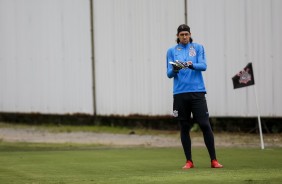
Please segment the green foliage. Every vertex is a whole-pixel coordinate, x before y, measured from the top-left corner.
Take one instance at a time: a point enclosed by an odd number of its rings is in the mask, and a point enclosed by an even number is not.
[[[145,184],[149,183],[160,184],[169,183],[173,184],[188,183],[207,183],[211,184],[216,183],[281,183],[282,179],[282,148],[261,150],[257,149],[222,148],[217,150],[217,154],[220,162],[225,165],[223,169],[211,169],[208,154],[205,148],[193,148],[193,157],[196,168],[184,171],[181,168],[185,161],[182,149],[178,148],[117,148],[101,147],[93,145],[79,145],[71,146],[64,144],[43,144],[3,143],[0,143],[0,182],[4,184],[22,184],[26,183],[41,184],[119,184]]]
[[[170,134],[174,134],[172,135],[178,134],[178,130],[173,131],[165,130],[159,130],[140,128],[133,128],[118,126],[112,126],[92,125],[82,125],[78,126],[72,125],[64,125],[44,124],[39,125],[19,124],[21,123],[16,124],[12,124],[8,123],[0,122],[0,128],[5,128],[22,129],[37,130],[46,131],[54,133],[66,132],[70,133],[71,132],[87,132],[104,133],[123,134],[127,134],[150,135],[156,135],[163,134],[167,135]]]

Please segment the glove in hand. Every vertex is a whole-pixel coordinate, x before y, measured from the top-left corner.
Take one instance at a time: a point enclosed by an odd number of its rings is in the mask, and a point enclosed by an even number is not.
[[[173,71],[177,73],[180,72],[178,71],[182,69],[182,68],[176,65],[172,65],[173,67]]]
[[[171,64],[172,64],[174,72],[178,72],[176,73],[180,72],[178,71],[184,68],[188,68],[192,69],[193,67],[193,65],[187,62],[182,62],[177,60],[173,62],[168,62]]]

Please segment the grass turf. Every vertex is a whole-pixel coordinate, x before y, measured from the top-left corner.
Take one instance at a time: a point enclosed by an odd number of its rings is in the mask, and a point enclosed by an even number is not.
[[[282,148],[267,149],[263,150],[252,148],[223,148],[217,149],[217,154],[220,162],[224,165],[224,169],[211,169],[206,148],[193,148],[193,158],[196,168],[188,170],[181,170],[181,166],[185,163],[182,148],[108,148],[90,145],[42,144],[16,143],[6,143],[2,142],[0,145],[0,183],[7,184],[29,183],[36,184],[73,184],[77,183],[82,184],[127,184],[149,183],[160,184],[169,183],[173,184],[184,183],[207,183],[211,184],[216,183],[274,183],[282,183]]]

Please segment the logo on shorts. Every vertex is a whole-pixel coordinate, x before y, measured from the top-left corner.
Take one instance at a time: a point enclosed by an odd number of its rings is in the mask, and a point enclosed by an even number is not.
[[[178,112],[179,111],[175,110],[173,112],[173,117],[178,117]]]

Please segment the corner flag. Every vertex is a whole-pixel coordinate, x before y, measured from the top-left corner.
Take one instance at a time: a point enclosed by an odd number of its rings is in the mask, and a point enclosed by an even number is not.
[[[235,89],[249,86],[255,84],[252,63],[248,63],[245,68],[238,73],[233,77],[232,78],[234,90]],[[262,134],[261,122],[260,118],[259,107],[256,93],[256,89],[254,85],[254,90],[256,102],[258,115],[258,122],[260,134],[261,148],[262,149],[264,149],[263,132]]]
[[[245,87],[252,85],[254,85],[255,84],[253,71],[252,64],[253,63],[248,63],[245,68],[238,73],[232,78],[233,84],[234,89],[238,88]]]

